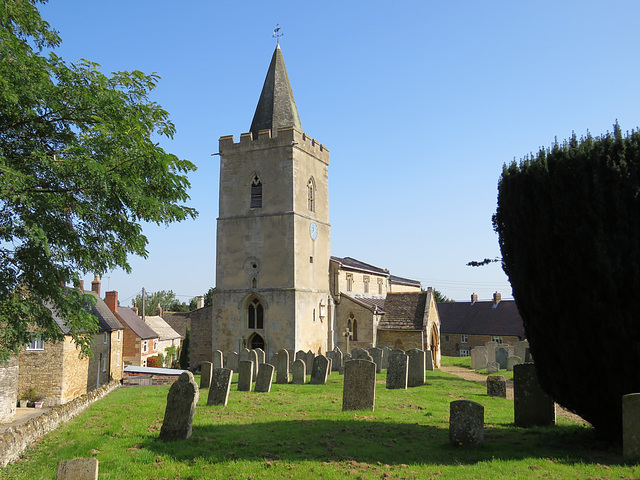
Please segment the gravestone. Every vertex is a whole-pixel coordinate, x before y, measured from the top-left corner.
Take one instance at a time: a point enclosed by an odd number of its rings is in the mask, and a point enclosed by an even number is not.
[[[389,356],[392,350],[388,347],[383,347],[382,350],[383,350],[382,359],[382,369],[386,369],[388,368],[388,364]]]
[[[555,424],[556,418],[556,413],[555,404],[552,398],[542,390],[538,380],[535,365],[526,363],[514,366],[514,411],[515,425],[519,427],[544,426]]]
[[[237,388],[238,391],[251,391],[253,380],[253,371],[254,369],[253,362],[249,360],[239,361],[238,381]]]
[[[213,353],[213,371],[217,368],[223,368],[224,366],[223,356],[223,352],[219,350],[215,350]]]
[[[421,386],[425,384],[426,377],[425,373],[426,369],[426,355],[425,351],[414,348],[407,351],[406,353],[408,357],[408,370],[407,383],[408,387],[412,387]]]
[[[306,370],[307,372],[311,372],[315,355],[311,350],[309,350],[306,355],[306,361],[305,359],[306,366]]]
[[[485,346],[487,349],[487,361],[490,362],[494,362],[496,361],[495,356],[495,352],[496,348],[500,345],[495,341],[485,342]]]
[[[239,362],[246,361],[251,361],[252,359],[250,355],[250,350],[246,348],[244,348],[240,350],[239,355]]]
[[[266,363],[260,363],[258,370],[258,374],[254,391],[260,393],[269,393],[272,385],[273,375],[275,368],[274,366]]]
[[[636,463],[640,461],[640,393],[633,393],[622,396],[622,416],[623,438],[623,457],[626,462],[632,462]]]
[[[333,351],[333,356],[332,371],[340,371],[343,365],[343,354],[339,347],[335,347]]]
[[[258,365],[262,363],[266,363],[266,354],[262,349],[258,348],[257,348],[253,350],[256,352],[257,357]],[[276,364],[272,364],[270,365],[274,365]]]
[[[509,356],[507,359],[507,370],[509,371],[513,371],[513,367],[516,365],[523,363],[521,358],[516,356]]]
[[[295,354],[294,362],[295,364],[295,360],[301,359],[299,360],[305,360],[306,358],[306,352],[303,351],[303,350],[298,350]]]
[[[259,364],[258,363],[258,356],[256,351],[254,350],[250,350],[248,354],[249,359],[253,364],[253,381],[255,382],[257,378]]]
[[[458,400],[450,403],[449,439],[452,446],[472,447],[477,447],[482,446],[484,437],[484,407],[479,403],[468,400]]]
[[[342,411],[353,410],[374,410],[375,402],[376,363],[365,360],[359,359],[350,361],[345,365],[344,370],[343,400]]]
[[[386,382],[386,389],[406,389],[408,381],[408,356],[403,351],[394,350],[390,355],[388,364]]]
[[[500,365],[496,362],[488,362],[487,365],[487,373],[491,374],[492,373],[498,373],[500,369]]]
[[[227,355],[227,358],[226,362],[227,368],[228,368],[234,371],[238,371],[239,363],[239,356],[237,352],[233,351]]]
[[[506,380],[504,376],[500,375],[489,375],[486,380],[487,386],[487,396],[506,397],[507,390],[506,385]]]
[[[306,363],[301,359],[299,359],[294,362],[293,367],[293,372],[292,370],[293,377],[292,384],[306,384]]]
[[[375,347],[373,347],[367,350],[376,365],[376,373],[381,373],[382,367],[382,358],[383,352],[381,348]]]
[[[325,385],[328,376],[329,362],[327,358],[323,355],[317,355],[314,360],[311,373],[310,384],[317,385]]]
[[[293,363],[295,360],[295,351],[292,349],[286,349],[289,355],[289,371],[293,370],[292,369]]]
[[[495,354],[495,362],[499,364],[501,370],[502,369],[506,369],[507,367],[507,363],[508,353],[507,349],[503,347],[500,347],[496,349]]]
[[[339,370],[339,374],[342,375],[344,374],[344,370],[346,363],[353,360],[350,353],[345,353],[343,356],[343,365],[341,369]]]
[[[476,347],[470,351],[471,354],[472,368],[476,371],[483,369],[487,367],[487,356],[486,351],[487,351],[486,347]]]
[[[211,383],[211,379],[213,370],[213,364],[210,362],[201,362],[201,374],[200,389],[205,388],[209,388]]]
[[[98,480],[99,466],[98,458],[78,458],[67,460],[58,461],[57,463],[56,480]]]
[[[189,438],[192,433],[192,424],[196,406],[199,396],[199,390],[192,373],[188,371],[184,371],[180,376],[176,382],[170,387],[167,397],[167,401],[163,423],[159,435],[160,440],[167,441],[181,440]]]
[[[278,353],[277,365],[276,382],[278,384],[289,384],[289,355],[286,349],[281,349]]]
[[[269,362],[270,364],[276,366],[276,370],[277,369],[278,361],[278,354],[277,352],[273,354]]]
[[[431,350],[427,350],[425,351],[426,355],[426,370],[429,371],[434,371],[435,369],[433,360],[432,351]]]
[[[371,358],[368,352],[360,347],[355,347],[357,348],[352,349],[351,355],[353,360],[359,359],[363,359],[367,360]]]
[[[515,343],[514,350],[514,355],[519,357],[524,360],[526,356],[526,351],[529,347],[529,342],[526,340],[522,341],[520,341]]]
[[[211,385],[209,391],[207,401],[207,405],[227,405],[232,380],[233,370],[226,368],[217,368],[213,370]]]

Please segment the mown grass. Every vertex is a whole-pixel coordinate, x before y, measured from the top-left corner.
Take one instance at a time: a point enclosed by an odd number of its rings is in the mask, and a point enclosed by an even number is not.
[[[342,376],[332,372],[327,385],[273,385],[271,393],[238,392],[234,382],[227,407],[206,407],[207,390],[201,390],[191,439],[170,443],[159,442],[158,437],[163,417],[168,387],[139,387],[118,389],[30,449],[19,462],[0,470],[0,478],[25,479],[55,478],[56,461],[64,459],[94,456],[100,460],[100,479],[202,479],[350,478],[369,479],[392,478],[506,478],[636,478],[640,473],[635,465],[624,465],[618,448],[600,444],[591,429],[559,418],[559,425],[545,428],[522,429],[513,427],[513,403],[506,399],[486,396],[485,387],[436,370],[429,373],[426,386],[402,390],[385,390],[385,374],[377,375],[375,412],[342,412]],[[458,399],[470,399],[485,406],[485,439],[483,447],[472,449],[450,446],[448,440],[448,403]]]

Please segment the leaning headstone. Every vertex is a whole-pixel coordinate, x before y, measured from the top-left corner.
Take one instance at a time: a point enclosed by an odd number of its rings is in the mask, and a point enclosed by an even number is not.
[[[507,370],[509,371],[513,371],[513,367],[516,365],[523,363],[521,358],[516,356],[509,356],[507,359]]]
[[[499,345],[498,342],[492,341],[484,343],[486,348],[487,348],[487,361],[490,362],[494,362],[496,361],[495,357],[495,353],[496,349]]]
[[[256,351],[254,350],[250,350],[248,355],[249,359],[253,364],[253,381],[255,382],[257,378],[259,365],[258,362],[258,356]]]
[[[253,380],[253,362],[249,360],[241,361],[239,363],[238,381],[237,388],[238,391],[251,391]]]
[[[538,380],[535,365],[526,363],[514,366],[514,411],[515,425],[519,427],[544,426],[555,424],[556,418],[556,413],[555,404],[552,398],[542,390]]]
[[[382,350],[383,350],[382,359],[382,369],[386,369],[388,368],[388,364],[389,356],[392,350],[388,347],[383,347]]]
[[[449,439],[452,446],[475,447],[482,446],[484,437],[484,407],[479,403],[468,400],[458,400],[450,403]]]
[[[167,397],[167,403],[163,423],[160,432],[159,438],[164,441],[184,440],[190,437],[192,433],[192,424],[196,406],[199,396],[199,390],[192,373],[188,371],[184,371],[180,376],[176,382],[170,387]]]
[[[254,391],[260,393],[269,393],[272,385],[273,375],[275,368],[274,366],[266,363],[260,363],[258,370],[258,374]]]
[[[476,371],[486,368],[487,362],[486,347],[477,347],[472,349],[470,353],[471,355],[472,368]]]
[[[327,358],[328,364],[328,375],[330,375],[332,371],[332,366],[333,360],[331,358]]]
[[[292,374],[293,378],[292,383],[295,384],[306,384],[306,363],[301,359],[299,359],[294,362],[293,367]]]
[[[633,393],[622,396],[622,416],[623,438],[623,456],[625,461],[636,463],[640,461],[640,393]]]
[[[368,349],[368,352],[376,365],[376,373],[381,373],[382,367],[382,357],[383,353],[382,349],[381,349],[377,347],[373,347]]]
[[[507,393],[506,385],[506,380],[504,376],[500,375],[489,375],[486,380],[487,388],[487,396],[491,396],[502,397],[506,398],[506,391]]]
[[[430,350],[426,350],[426,370],[429,371],[433,371],[435,370],[434,365],[432,351]]]
[[[226,364],[228,368],[234,371],[238,371],[239,363],[239,356],[237,352],[233,351],[227,355],[227,357]]]
[[[215,350],[213,353],[213,371],[217,368],[223,368],[224,366],[223,356],[223,352],[219,350]]]
[[[395,350],[390,354],[387,371],[386,384],[386,389],[406,389],[408,381],[408,357],[404,352]]]
[[[408,376],[407,383],[408,387],[412,387],[421,386],[425,384],[426,377],[425,373],[426,365],[426,355],[425,351],[414,348],[407,351],[406,353],[408,357]]]
[[[500,365],[496,362],[488,362],[487,365],[487,373],[491,374],[492,373],[498,373],[500,369]]]
[[[317,355],[314,360],[311,373],[310,384],[317,385],[322,385],[326,384],[327,379],[328,375],[329,363],[328,359],[323,355]]]
[[[345,364],[344,372],[343,401],[342,410],[367,410],[374,411],[375,402],[376,363],[365,360],[360,359],[353,360]]]
[[[209,362],[202,362],[201,367],[201,375],[200,388],[209,388],[211,383],[212,374],[213,368],[213,363]]]
[[[289,355],[286,349],[282,349],[278,352],[276,382],[278,384],[289,384]]]
[[[508,350],[504,347],[500,347],[496,349],[495,354],[495,362],[499,364],[501,370],[502,369],[507,369]]]
[[[99,466],[99,462],[97,458],[91,457],[93,458],[78,458],[67,460],[58,461],[57,464],[56,480],[98,480]]]
[[[229,395],[233,372],[231,369],[225,368],[217,368],[213,370],[211,385],[209,391],[207,401],[207,405],[227,405]]]

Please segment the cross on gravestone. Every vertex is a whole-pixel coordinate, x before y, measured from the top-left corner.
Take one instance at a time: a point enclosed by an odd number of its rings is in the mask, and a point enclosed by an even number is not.
[[[345,352],[347,353],[351,353],[349,351],[349,342],[351,334],[349,328],[346,328],[344,333],[343,334],[346,340],[346,348]]]

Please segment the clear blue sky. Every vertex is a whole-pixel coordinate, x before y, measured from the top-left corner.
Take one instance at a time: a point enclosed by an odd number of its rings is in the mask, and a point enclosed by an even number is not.
[[[498,289],[506,299],[512,297],[508,280],[498,264],[477,268],[466,267],[467,261],[499,256],[498,240],[491,224],[502,166],[572,134],[603,134],[618,120],[624,132],[640,126],[640,27],[640,1],[625,1],[413,1],[190,1],[138,0],[120,1],[54,0],[41,8],[44,18],[61,33],[63,44],[56,52],[68,61],[84,58],[100,63],[104,72],[137,69],[163,77],[152,98],[169,111],[178,131],[174,140],[161,142],[165,149],[198,165],[191,177],[191,204],[201,213],[197,219],[165,227],[144,226],[149,240],[148,259],[132,259],[133,273],[110,272],[103,279],[103,289],[117,290],[124,305],[145,286],[148,291],[173,290],[182,301],[207,291],[215,282],[215,229],[218,210],[219,157],[215,156],[220,135],[239,135],[249,128],[275,43],[272,32],[278,22],[283,30],[281,45],[304,131],[330,149],[330,208],[332,255],[353,257],[434,287],[455,300],[467,300],[473,291],[486,300]]]

